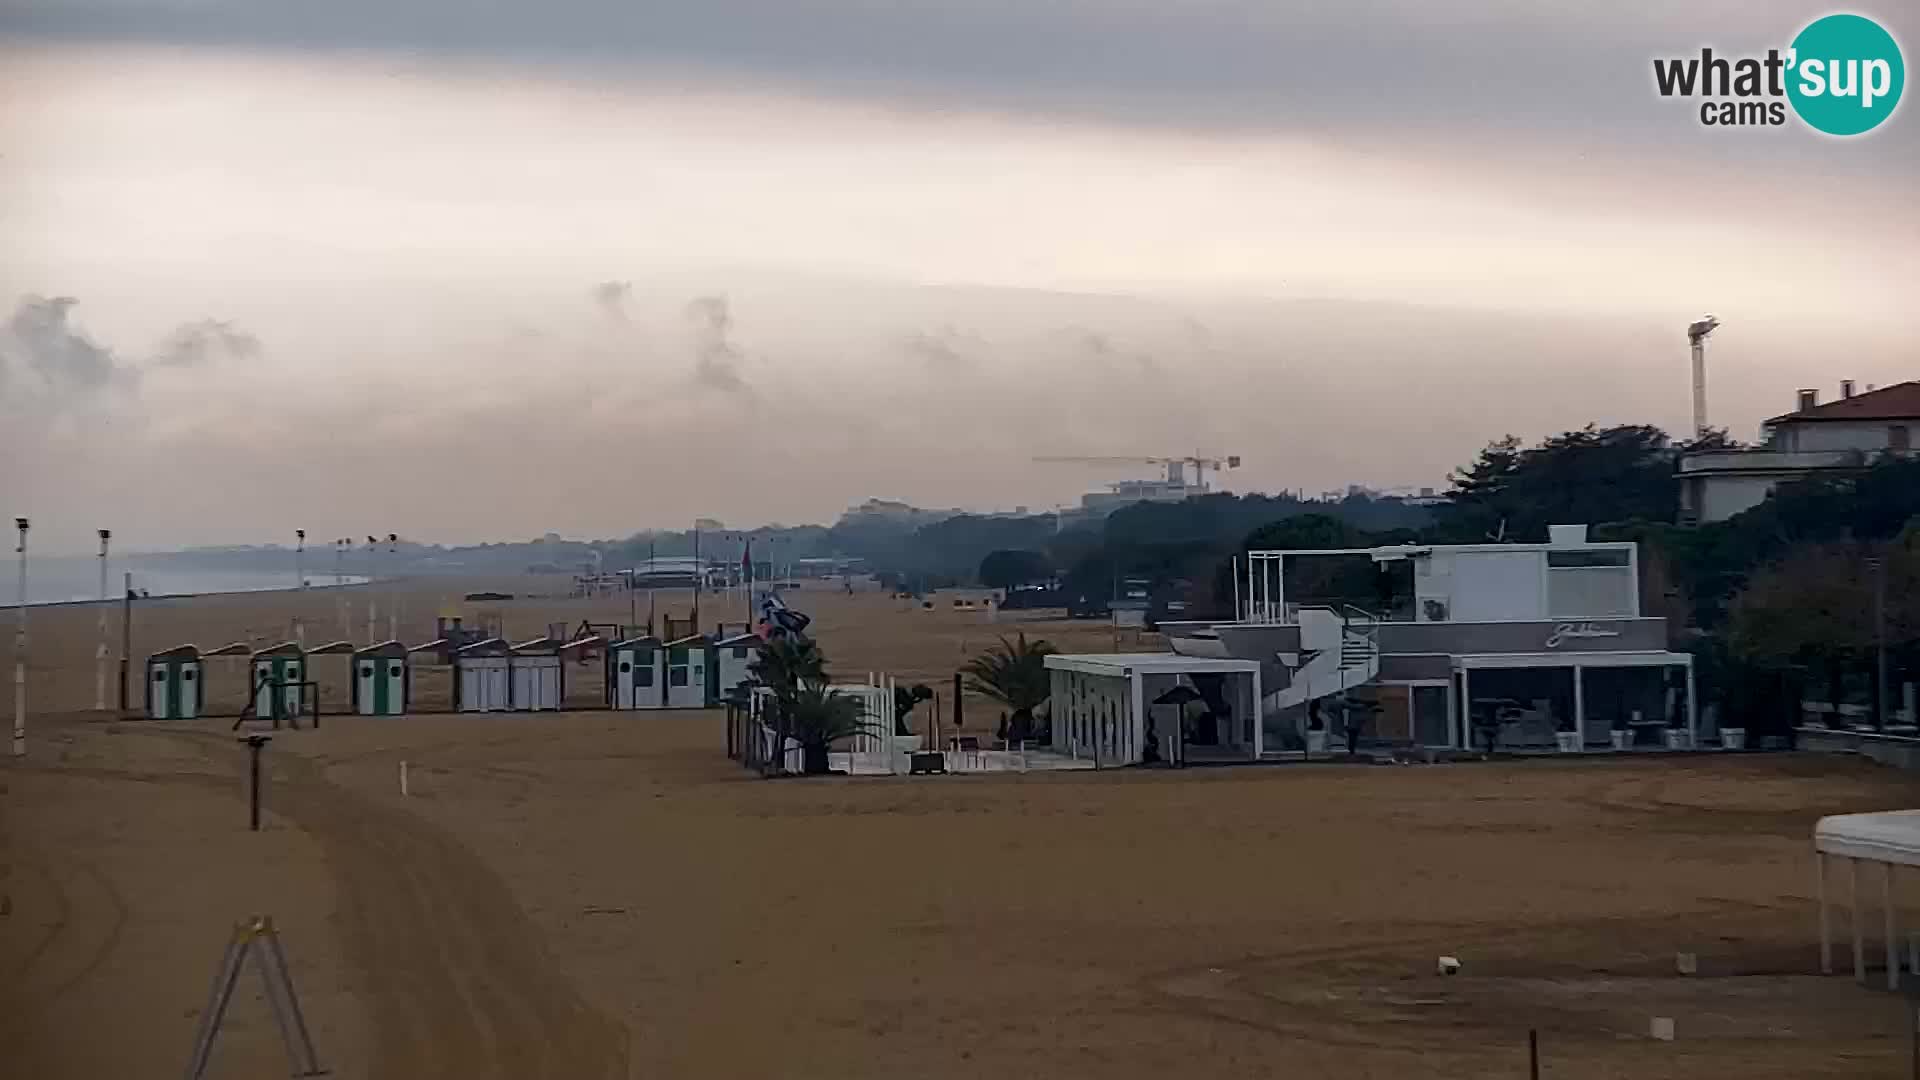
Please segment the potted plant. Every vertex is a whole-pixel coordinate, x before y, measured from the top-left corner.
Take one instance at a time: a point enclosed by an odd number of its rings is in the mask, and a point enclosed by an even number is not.
[[[1670,717],[1665,732],[1665,745],[1668,750],[1685,750],[1691,748],[1691,733],[1688,729],[1677,722],[1674,718]]]
[[[1633,733],[1625,716],[1617,716],[1611,723],[1611,733],[1612,749],[1617,752],[1625,752],[1631,748]]]
[[[1580,753],[1583,749],[1583,740],[1582,735],[1571,718],[1563,718],[1558,721],[1556,732],[1556,742],[1558,750],[1563,753]]]
[[[1722,749],[1730,751],[1739,751],[1747,748],[1747,732],[1743,724],[1738,724],[1731,726],[1723,724],[1719,726],[1720,738]]]

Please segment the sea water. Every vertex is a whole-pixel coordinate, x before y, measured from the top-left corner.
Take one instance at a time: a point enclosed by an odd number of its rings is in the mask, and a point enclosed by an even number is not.
[[[117,602],[125,591],[125,574],[131,572],[133,589],[152,597],[280,590],[298,588],[299,580],[291,567],[281,572],[261,569],[208,569],[163,561],[157,564],[135,556],[127,558],[109,556],[108,598]],[[100,598],[98,557],[38,557],[30,555],[27,570],[27,601],[31,605],[96,601]],[[18,597],[18,564],[8,558],[0,575],[0,606],[14,606]],[[310,587],[365,583],[365,576],[314,573],[311,566],[305,577]]]

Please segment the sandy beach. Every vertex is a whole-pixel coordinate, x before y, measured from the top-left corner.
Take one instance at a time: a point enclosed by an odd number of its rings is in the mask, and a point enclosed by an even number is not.
[[[929,778],[758,781],[727,760],[718,713],[327,717],[319,730],[280,731],[269,748],[266,828],[247,832],[242,753],[225,718],[163,724],[92,714],[94,612],[35,612],[31,753],[1,767],[6,914],[0,921],[0,1053],[24,1076],[55,1078],[178,1072],[229,927],[247,914],[270,913],[281,926],[322,1061],[338,1077],[1102,1076],[1471,1077],[1524,1074],[1526,1031],[1540,1030],[1548,1077],[1895,1077],[1907,1059],[1901,1001],[1816,972],[1808,830],[1819,814],[1913,805],[1911,778],[1852,761],[1799,755],[1646,757],[1397,768],[1335,765]],[[1111,649],[1108,627],[1042,619],[991,623],[979,612],[823,592],[801,598],[836,669],[946,685],[957,662],[999,633],[1023,628],[1073,650]],[[302,617],[311,643],[329,639],[337,596],[278,594],[151,602],[137,613],[135,654],[181,642],[278,641]],[[247,983],[215,1055],[214,1077],[265,1076],[282,1067],[270,1014]],[[547,621],[625,618],[625,600],[523,599],[500,605],[513,637],[535,637]],[[404,639],[423,640],[450,584],[406,586]],[[1650,1015],[1675,1017],[1678,1042],[1645,1039]],[[1699,954],[1698,976],[1674,974],[1681,950]],[[1434,974],[1438,954],[1462,958],[1460,976]],[[577,704],[598,694],[598,678],[576,677]],[[523,595],[546,587],[528,580],[494,585]]]

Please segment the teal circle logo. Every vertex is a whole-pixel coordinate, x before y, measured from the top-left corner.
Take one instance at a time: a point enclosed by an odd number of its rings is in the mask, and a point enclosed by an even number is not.
[[[1793,39],[1787,92],[1793,108],[1803,121],[1818,131],[1835,136],[1858,135],[1874,129],[1894,113],[1904,89],[1904,63],[1900,48],[1890,33],[1873,20],[1855,14],[1833,14],[1810,23]]]

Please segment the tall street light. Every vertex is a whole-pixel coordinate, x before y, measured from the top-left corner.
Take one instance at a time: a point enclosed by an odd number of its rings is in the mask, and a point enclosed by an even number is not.
[[[14,722],[10,752],[16,757],[23,757],[26,751],[26,660],[28,649],[27,580],[27,540],[30,524],[27,517],[16,517],[15,523],[18,534],[17,553],[18,559],[17,625],[14,678]]]
[[[106,691],[109,654],[108,597],[108,565],[111,530],[101,529],[97,533],[99,541],[98,566],[99,579],[98,642],[96,654],[96,711],[104,711],[106,707]]]

